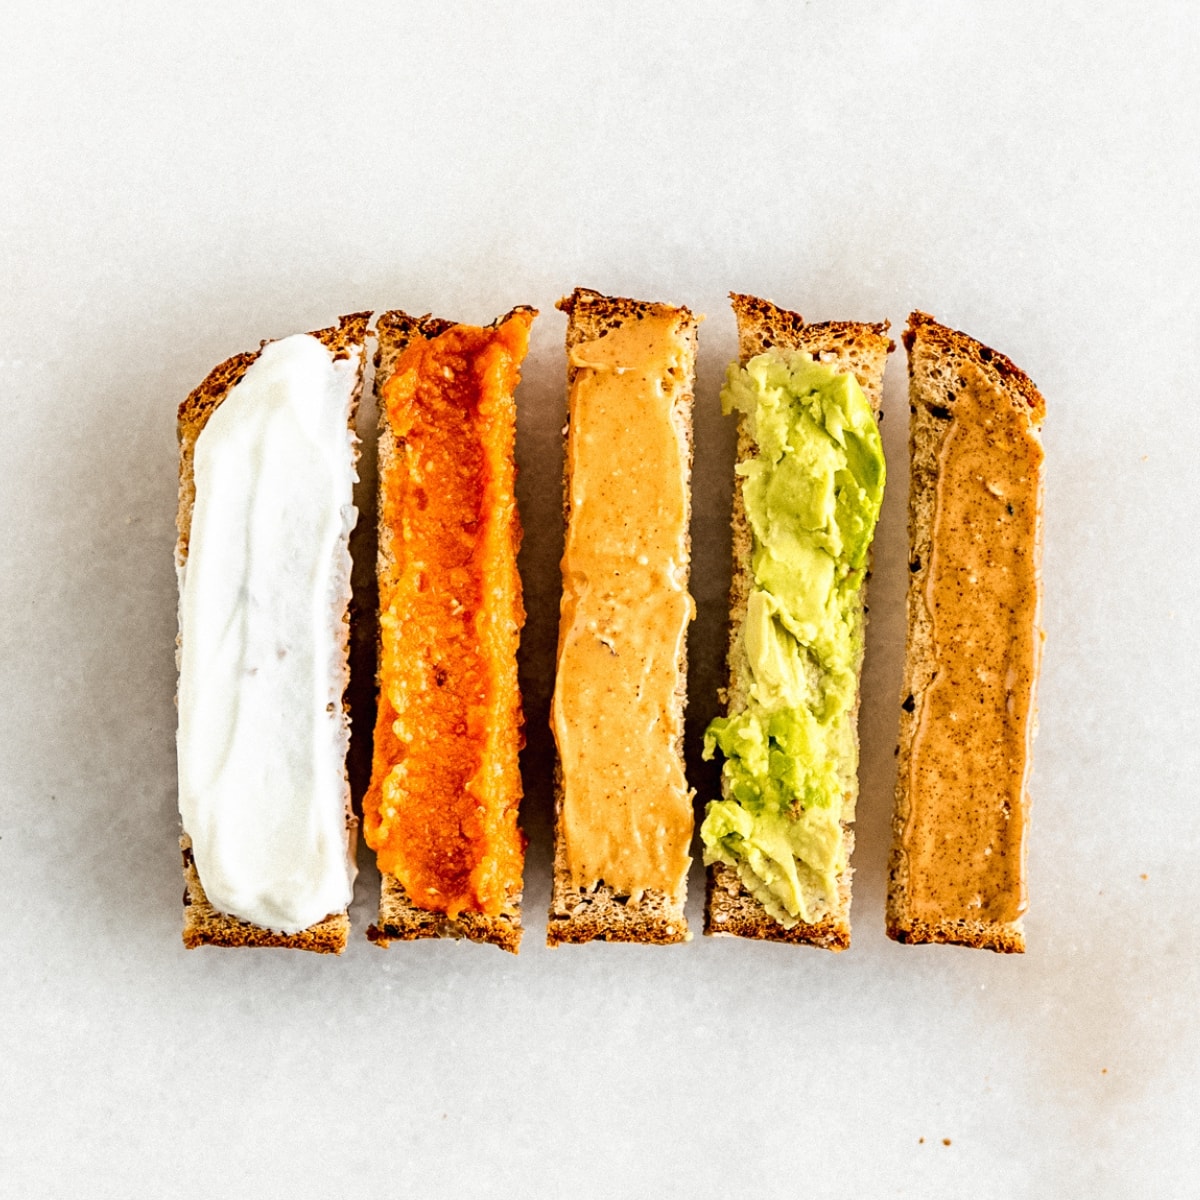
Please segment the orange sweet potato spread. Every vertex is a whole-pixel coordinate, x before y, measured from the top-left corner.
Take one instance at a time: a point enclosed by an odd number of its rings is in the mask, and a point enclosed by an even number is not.
[[[464,911],[498,915],[521,885],[525,844],[516,820],[522,789],[517,757],[523,741],[516,654],[524,612],[516,558],[521,533],[514,494],[515,388],[529,339],[533,311],[518,311],[497,327],[453,326],[434,338],[415,337],[381,391],[396,448],[381,490],[381,548],[390,546],[394,565],[380,574],[381,663],[379,700],[371,785],[364,799],[364,831],[382,872],[396,876],[416,905],[454,917]]]

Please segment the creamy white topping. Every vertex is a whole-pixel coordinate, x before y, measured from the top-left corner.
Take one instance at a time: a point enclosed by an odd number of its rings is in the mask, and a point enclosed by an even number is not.
[[[349,534],[358,515],[353,505],[354,439],[348,425],[361,348],[340,361],[309,334],[269,343],[209,419],[196,441],[194,463],[196,492],[186,564],[180,568],[179,805],[204,891],[216,909],[273,930],[295,933],[349,906],[355,870],[347,833],[345,759],[349,735],[341,700],[346,676],[343,616],[349,597]]]

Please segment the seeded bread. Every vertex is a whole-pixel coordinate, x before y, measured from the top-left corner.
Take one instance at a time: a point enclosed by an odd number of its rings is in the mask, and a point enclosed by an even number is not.
[[[601,882],[591,888],[579,888],[572,880],[562,828],[564,785],[561,762],[557,762],[555,776],[555,846],[552,895],[547,930],[547,945],[578,944],[595,940],[657,944],[673,944],[691,939],[685,915],[686,879],[675,894],[647,889],[636,902]],[[694,361],[697,324],[689,310],[624,298],[609,297],[582,287],[559,302],[557,307],[569,317],[565,346],[568,352],[579,343],[594,340],[609,331],[647,314],[680,313]],[[689,478],[692,460],[692,373],[689,368],[686,391],[682,391],[671,416],[679,437],[685,445]],[[683,760],[683,713],[686,702],[686,651],[681,644],[675,700],[681,733],[673,750]],[[564,463],[564,524],[571,520],[570,483]],[[578,368],[568,364],[568,389],[573,385]],[[686,549],[690,559],[690,539]]]
[[[217,911],[208,900],[195,865],[190,840],[185,832],[180,839],[185,883],[183,943],[190,949],[205,945],[233,947],[280,947],[341,954],[345,947],[349,930],[348,912],[331,914],[311,927],[291,935],[275,932]],[[194,458],[196,442],[207,421],[259,355],[256,351],[237,355],[216,367],[179,407],[177,427],[180,453],[176,564],[181,571],[187,559],[195,497]],[[356,347],[360,350],[360,365],[349,418],[352,432],[365,370],[364,344],[371,313],[359,313],[341,317],[337,326],[313,332],[337,359],[347,358]],[[343,694],[348,680],[348,590],[331,616],[338,628]],[[353,849],[357,839],[357,820],[352,811],[348,780],[344,791],[348,845]]]
[[[878,419],[881,410],[883,369],[894,344],[887,335],[888,323],[869,324],[845,322],[806,324],[801,316],[756,297],[732,293],[731,299],[738,326],[740,363],[771,349],[803,351],[840,371],[853,371]],[[770,915],[743,885],[735,869],[719,862],[709,866],[704,933],[810,945],[836,951],[847,948],[850,940],[851,867],[840,874],[837,901],[813,920],[787,928]],[[732,523],[733,574],[730,597],[729,684],[721,696],[727,712],[740,711],[747,699],[741,694],[739,665],[744,655],[742,630],[753,582],[752,565],[753,536],[744,505],[741,486],[734,488]],[[857,780],[845,798],[843,828],[848,861],[853,848],[853,822]],[[739,418],[737,457],[740,462],[755,455],[755,446],[746,417]],[[858,700],[851,718],[857,727]],[[865,602],[866,585],[860,594]]]
[[[906,943],[942,942],[1011,953],[1025,951],[1025,939],[1021,920],[1009,923],[952,920],[930,923],[916,918],[906,909],[908,866],[902,837],[909,817],[908,783],[913,739],[924,694],[936,675],[933,627],[925,601],[937,490],[939,457],[965,369],[981,372],[990,383],[1002,390],[1027,417],[1035,438],[1045,416],[1045,402],[1031,380],[1005,356],[919,311],[912,313],[903,339],[909,356],[910,394],[909,585],[907,599],[907,649],[900,715],[897,786],[886,915],[888,936]],[[1040,545],[1034,550],[1040,560]]]
[[[519,887],[509,892],[504,909],[496,917],[465,911],[452,920],[444,913],[418,908],[395,875],[382,874],[378,922],[367,930],[369,939],[384,948],[393,941],[408,941],[429,938],[453,938],[493,944],[511,953],[517,953],[522,934],[521,915],[522,894]],[[391,478],[402,466],[382,395],[382,387],[393,375],[396,361],[415,337],[434,338],[454,327],[455,322],[428,316],[417,318],[397,310],[383,313],[376,322],[375,395],[379,413],[378,440],[378,465],[380,509]],[[393,577],[397,564],[394,530],[379,522],[377,569],[382,591],[383,580]],[[517,309],[496,320],[495,325],[503,324]],[[378,659],[382,663],[382,640]]]

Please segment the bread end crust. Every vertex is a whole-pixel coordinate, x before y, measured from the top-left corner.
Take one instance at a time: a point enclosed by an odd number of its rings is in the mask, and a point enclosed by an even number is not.
[[[552,897],[548,916],[546,944],[550,947],[599,941],[669,945],[690,941],[692,936],[685,917],[686,883],[675,896],[648,889],[637,902],[602,883],[590,888],[580,888],[573,883],[567,860],[565,841],[561,831],[563,788],[561,763],[555,763],[555,846]]]
[[[880,410],[883,365],[896,343],[887,335],[891,324],[886,321],[870,323],[837,321],[809,323],[798,313],[781,308],[768,300],[739,293],[729,293],[738,326],[740,363],[744,365],[756,355],[775,348],[806,351],[822,361],[832,362],[841,368],[853,370],[877,415]]]
[[[347,911],[330,915],[310,927],[290,935],[276,932],[217,911],[208,900],[194,863],[190,839],[184,833],[180,838],[185,885],[182,942],[188,950],[206,946],[233,948],[285,948],[328,954],[341,954],[346,948],[350,925]]]
[[[520,918],[521,892],[508,896],[506,910],[495,916],[465,912],[452,919],[444,913],[419,908],[412,902],[403,886],[396,877],[384,874],[381,879],[381,889],[378,919],[367,931],[368,940],[385,949],[394,941],[409,941],[437,938],[445,938],[491,944],[517,955],[523,932]]]
[[[837,952],[847,949],[850,944],[849,899],[849,871],[838,882],[845,894],[840,899],[838,910],[815,922],[798,924],[788,929],[775,920],[745,888],[735,870],[723,863],[715,863],[708,867],[704,932],[706,936],[729,936],[810,946]]]
[[[1008,954],[1023,954],[1026,949],[1024,933],[1020,923],[1004,924],[947,920],[935,923],[920,922],[892,915],[890,905],[886,929],[888,937],[901,944],[947,944]]]
[[[567,334],[567,349],[581,341],[591,341],[630,320],[636,320],[648,315],[679,315],[687,327],[695,328],[696,319],[688,308],[657,302],[605,295],[592,289],[578,287],[569,295],[560,299],[554,306],[570,318]]]
[[[1006,356],[962,332],[941,324],[932,315],[915,309],[910,315],[902,339],[910,357],[919,341],[923,351],[955,363],[969,360],[1002,388],[1020,397],[1030,410],[1031,425],[1037,430],[1045,419],[1045,400],[1029,376]]]

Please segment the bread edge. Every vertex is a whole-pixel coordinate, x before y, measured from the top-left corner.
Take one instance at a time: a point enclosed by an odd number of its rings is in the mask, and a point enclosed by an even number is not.
[[[350,927],[348,910],[336,913],[295,934],[283,934],[217,911],[208,899],[195,865],[190,838],[182,831],[180,841],[184,879],[184,925],[181,938],[188,950],[207,945],[231,948],[285,948],[341,955],[346,946]],[[175,564],[179,572],[186,563],[195,498],[194,457],[196,442],[208,420],[269,342],[265,340],[257,351],[238,354],[218,365],[177,409],[177,432],[180,456]],[[354,347],[362,350],[348,418],[355,465],[359,454],[355,423],[365,375],[367,333],[371,312],[341,315],[337,325],[311,332],[338,359],[347,358]],[[343,762],[344,797],[348,848],[352,857],[357,843],[358,820],[353,811],[348,776]],[[349,677],[349,603],[342,610],[339,636],[343,670],[343,713],[347,712],[344,696]],[[180,662],[181,630],[176,639],[177,670]]]

